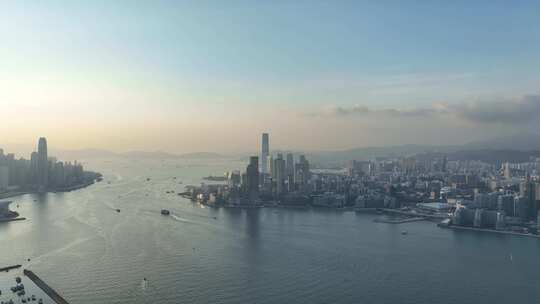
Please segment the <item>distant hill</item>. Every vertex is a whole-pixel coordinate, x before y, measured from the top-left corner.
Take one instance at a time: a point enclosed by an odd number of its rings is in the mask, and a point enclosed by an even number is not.
[[[477,141],[465,144],[462,148],[463,150],[478,149],[491,149],[506,150],[504,149],[513,150],[527,151],[536,150],[540,150],[540,134],[528,133],[521,134],[517,134],[510,136],[505,136],[488,139],[487,140]]]
[[[200,159],[213,159],[226,158],[226,156],[217,153],[209,152],[195,152],[193,153],[189,153],[180,155],[179,157],[183,158]]]
[[[169,153],[161,151],[128,151],[130,152],[126,152],[119,154],[119,156],[124,157],[142,159],[176,159],[180,157],[179,155]]]
[[[107,158],[111,158],[120,157],[117,153],[106,150],[100,149],[90,149],[68,150],[54,150],[54,149],[49,152],[49,155],[54,156],[60,159],[65,160],[81,160],[88,159]]]
[[[499,137],[481,141],[472,142],[462,145],[443,145],[439,146],[433,145],[416,145],[412,144],[408,145],[373,147],[358,148],[339,151],[322,151],[307,153],[308,157],[315,163],[329,165],[342,165],[352,160],[363,160],[374,159],[380,157],[396,157],[419,154],[430,154],[443,153],[455,159],[468,160],[481,160],[490,163],[499,163],[505,161],[516,162],[523,161],[527,161],[531,156],[538,157],[540,149],[540,134],[517,134],[513,136],[509,136]]]
[[[120,153],[118,153],[106,150],[96,149],[82,149],[78,150],[55,150],[51,151],[50,155],[58,157],[59,159],[70,160],[99,159],[122,158],[145,159],[208,159],[223,158],[226,157],[218,153],[206,152],[199,152],[183,154],[175,154],[162,151],[131,151]]]
[[[508,162],[515,163],[525,162],[529,161],[531,157],[540,158],[540,151],[536,150],[529,151],[507,150],[481,149],[476,150],[467,150],[454,152],[447,155],[449,160],[477,160],[482,161],[488,163],[499,165],[504,162]]]

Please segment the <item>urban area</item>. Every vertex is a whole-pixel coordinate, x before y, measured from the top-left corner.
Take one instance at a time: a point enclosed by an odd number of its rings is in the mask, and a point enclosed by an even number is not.
[[[13,153],[5,154],[0,148],[0,199],[2,199],[27,193],[40,193],[52,191],[59,192],[70,191],[85,187],[97,181],[101,180],[101,174],[96,172],[85,171],[82,165],[76,161],[72,163],[59,161],[54,157],[48,157],[47,141],[46,138],[41,137],[38,142],[37,152],[31,153],[30,160],[22,158],[16,159]],[[2,201],[0,204],[0,221],[12,220],[18,217],[18,213],[9,209],[10,201]]]
[[[251,156],[245,171],[226,172],[219,183],[203,183],[199,186],[190,186],[183,195],[200,203],[216,207],[257,208],[264,207],[322,207],[386,214],[387,218],[379,221],[396,224],[420,220],[434,220],[441,227],[533,236],[540,234],[540,212],[540,182],[538,176],[540,165],[540,158],[530,157],[527,161],[515,163],[503,162],[496,164],[478,159],[453,159],[444,153],[423,153],[410,156],[377,158],[372,160],[352,161],[342,170],[312,169],[305,155],[296,156],[292,153],[271,155],[269,144],[269,134],[263,133],[262,138],[262,148],[259,156]],[[219,178],[213,177],[210,181],[219,181]]]

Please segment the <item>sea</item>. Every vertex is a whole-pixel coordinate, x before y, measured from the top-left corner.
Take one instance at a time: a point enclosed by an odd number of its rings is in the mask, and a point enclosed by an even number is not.
[[[219,209],[206,207],[178,196],[187,185],[200,185],[204,176],[221,174],[225,171],[244,168],[247,160],[228,160],[216,159],[186,160],[113,159],[84,161],[86,168],[104,173],[104,180],[86,188],[65,193],[31,194],[11,198],[11,207],[28,220],[0,224],[0,267],[17,264],[33,271],[71,303],[79,304],[108,303],[357,303],[449,303],[540,303],[540,239],[469,231],[456,231],[438,228],[434,222],[416,222],[401,224],[375,223],[376,215],[326,209],[300,208]],[[5,299],[9,286],[1,284],[10,273],[1,273],[0,278],[1,301]],[[171,210],[171,216],[161,215],[161,209]]]

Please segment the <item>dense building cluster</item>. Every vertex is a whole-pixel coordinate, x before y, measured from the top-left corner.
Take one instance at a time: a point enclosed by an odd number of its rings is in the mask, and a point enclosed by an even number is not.
[[[31,191],[68,190],[73,187],[77,187],[91,182],[100,177],[98,173],[84,171],[83,167],[80,163],[62,162],[53,157],[48,157],[47,142],[45,138],[40,138],[38,144],[37,152],[33,152],[29,160],[22,158],[16,159],[14,154],[4,154],[4,150],[0,149],[0,193],[4,192],[23,191]]]
[[[403,214],[427,216],[442,219],[449,219],[452,225],[536,233],[540,207],[540,159],[532,158],[528,162],[514,163],[502,162],[498,163],[469,159],[450,159],[443,153],[426,153],[403,157],[388,157],[362,161],[351,161],[345,170],[313,170],[305,156],[301,155],[296,159],[292,153],[271,155],[268,134],[263,134],[261,156],[252,156],[244,172],[236,171],[227,173],[227,185],[207,185],[192,188],[192,197],[205,203],[219,205],[307,205],[336,208],[375,209],[395,210]]]

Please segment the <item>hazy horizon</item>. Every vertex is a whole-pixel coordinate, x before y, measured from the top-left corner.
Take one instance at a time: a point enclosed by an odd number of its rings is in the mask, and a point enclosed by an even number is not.
[[[167,1],[138,2],[136,6],[124,1],[59,1],[41,2],[7,2],[0,4],[0,105],[2,109],[1,144],[17,143],[33,145],[39,136],[46,136],[54,148],[70,150],[88,148],[104,149],[117,152],[137,150],[182,153],[202,151],[232,153],[258,150],[261,132],[270,132],[272,148],[299,150],[341,150],[360,147],[411,144],[451,145],[534,130],[539,127],[540,102],[539,75],[540,29],[537,16],[539,3],[523,1],[519,6],[500,1],[406,3],[342,1],[329,3],[323,1],[266,3],[245,1],[176,3]]]

